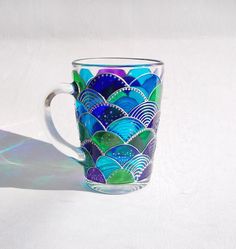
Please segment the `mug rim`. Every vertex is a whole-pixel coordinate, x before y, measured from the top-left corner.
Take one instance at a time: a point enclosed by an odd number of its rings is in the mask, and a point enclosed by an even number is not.
[[[161,60],[151,59],[142,58],[130,57],[89,57],[87,58],[80,58],[73,61],[72,60],[72,65],[75,67],[79,66],[94,67],[114,67],[118,68],[129,67],[142,67],[159,66],[163,66],[164,64]],[[123,61],[121,60],[128,61],[136,61],[136,63],[118,63],[110,64],[109,62],[107,63],[92,63],[92,61],[98,61],[101,60],[106,60],[110,61],[114,60],[118,60]]]

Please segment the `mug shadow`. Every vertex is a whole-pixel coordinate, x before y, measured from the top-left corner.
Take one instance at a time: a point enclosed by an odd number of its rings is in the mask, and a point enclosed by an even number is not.
[[[0,187],[10,187],[26,189],[49,190],[72,190],[94,192],[88,188],[84,181],[83,166],[79,164],[74,160],[65,156],[54,148],[51,144],[28,137],[1,130],[0,131]]]

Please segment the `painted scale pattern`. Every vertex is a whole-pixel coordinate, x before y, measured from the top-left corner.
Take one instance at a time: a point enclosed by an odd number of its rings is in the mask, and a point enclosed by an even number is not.
[[[95,76],[87,69],[81,69],[79,73],[77,71],[73,71],[74,82],[78,85],[80,92],[77,97],[76,104],[76,116],[80,133],[80,137],[82,148],[85,153],[86,157],[84,164],[86,178],[93,181],[105,184],[122,184],[136,182],[140,181],[150,176],[152,168],[152,161],[156,145],[156,134],[159,121],[159,115],[162,85],[158,75],[151,73],[150,68],[142,68],[132,69],[127,73],[121,69],[109,69],[100,69]]]

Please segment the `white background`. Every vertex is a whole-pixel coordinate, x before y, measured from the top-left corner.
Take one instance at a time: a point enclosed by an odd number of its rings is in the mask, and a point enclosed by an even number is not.
[[[133,249],[236,249],[236,180],[236,161],[235,157],[236,139],[235,116],[236,97],[236,2],[219,0],[211,1],[153,1],[73,0],[61,1],[32,0],[14,1],[0,0],[0,201],[0,249],[66,249],[122,248]],[[92,193],[82,184],[82,169],[73,161],[65,157],[44,141],[48,141],[42,126],[41,108],[45,94],[59,82],[71,82],[71,61],[77,58],[90,56],[130,56],[162,59],[166,64],[162,110],[156,165],[150,185],[144,189],[127,195],[113,196]],[[66,96],[56,98],[53,106],[55,119],[59,130],[70,142],[78,143],[73,113],[73,99]]]

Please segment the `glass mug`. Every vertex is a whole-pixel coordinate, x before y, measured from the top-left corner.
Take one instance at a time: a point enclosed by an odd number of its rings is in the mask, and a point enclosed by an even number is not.
[[[153,160],[156,144],[156,137],[160,115],[160,109],[162,86],[162,79],[164,68],[163,62],[151,59],[106,57],[96,58],[80,59],[73,61],[73,83],[69,84],[62,84],[48,95],[45,101],[45,121],[54,146],[68,156],[75,158],[84,168],[84,172],[87,185],[94,190],[99,192],[113,194],[118,194],[130,192],[146,186],[150,179],[153,164]],[[81,147],[75,147],[63,139],[56,130],[51,117],[50,106],[52,100],[57,94],[66,93],[73,95],[75,99],[75,113],[79,131],[79,138]]]

